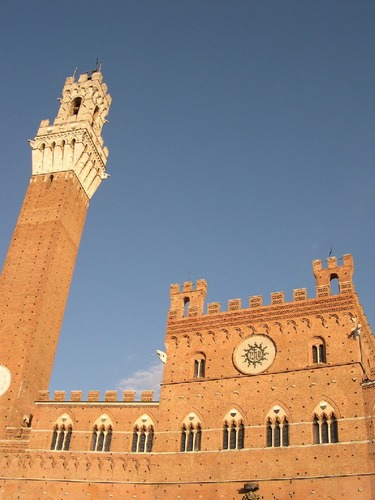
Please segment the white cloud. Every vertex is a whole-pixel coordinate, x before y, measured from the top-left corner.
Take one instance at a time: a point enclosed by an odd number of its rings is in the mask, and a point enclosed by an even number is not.
[[[153,390],[155,393],[155,400],[158,400],[160,391],[160,386],[162,379],[164,364],[159,361],[151,366],[147,369],[143,370],[141,369],[134,372],[130,377],[124,378],[119,381],[117,385],[119,390],[135,390],[137,393],[137,398],[138,400],[140,391],[147,390]]]

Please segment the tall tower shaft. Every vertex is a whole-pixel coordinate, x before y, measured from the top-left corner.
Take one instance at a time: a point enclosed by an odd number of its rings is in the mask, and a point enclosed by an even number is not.
[[[100,72],[96,71],[91,74],[82,74],[76,82],[73,76],[66,79],[57,116],[51,125],[47,119],[42,121],[36,137],[30,143],[32,150],[32,174],[0,278],[0,438],[5,435],[7,427],[18,427],[22,425],[24,415],[28,416],[38,390],[48,388],[65,307],[89,202],[102,180],[106,178],[107,147],[103,147],[101,132],[112,101]]]

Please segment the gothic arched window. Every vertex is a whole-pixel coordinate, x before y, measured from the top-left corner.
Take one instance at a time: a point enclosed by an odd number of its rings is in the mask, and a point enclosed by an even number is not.
[[[266,423],[266,447],[284,447],[289,446],[289,422],[285,412],[280,406],[277,405],[268,413]]]
[[[152,420],[148,415],[144,414],[135,422],[133,429],[133,434],[131,451],[134,453],[152,452],[153,443],[154,439],[154,424]]]
[[[96,420],[94,424],[93,429],[90,448],[91,451],[100,452],[109,452],[111,444],[112,438],[113,428],[112,423],[109,417],[104,414]]]
[[[202,428],[197,416],[192,413],[187,416],[182,424],[181,432],[180,451],[183,452],[189,452],[200,451],[201,449]]]
[[[225,418],[223,430],[223,450],[236,450],[244,448],[245,428],[242,417],[237,410],[233,408],[233,409],[229,411]]]
[[[152,426],[147,427],[144,425],[140,427],[135,426],[133,430],[133,434],[132,447],[131,451],[135,453],[150,452],[152,451],[153,442],[154,434],[154,430]]]
[[[68,451],[70,446],[72,434],[72,421],[68,414],[64,414],[57,420],[53,428],[52,439],[50,449],[57,451]]]
[[[338,433],[338,423],[333,407],[325,401],[321,401],[317,406],[314,411],[313,422],[313,444],[324,444],[337,443],[339,442]]]

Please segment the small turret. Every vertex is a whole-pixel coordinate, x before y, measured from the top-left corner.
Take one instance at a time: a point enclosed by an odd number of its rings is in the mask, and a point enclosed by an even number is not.
[[[171,300],[170,315],[171,319],[178,319],[187,316],[195,316],[202,315],[207,291],[207,285],[206,280],[202,279],[197,281],[195,291],[193,288],[193,283],[190,281],[183,283],[182,292],[179,284],[172,284],[170,287],[170,296]]]
[[[323,268],[322,260],[318,259],[313,261],[313,271],[316,281],[316,289],[317,297],[327,296],[331,294],[331,281],[334,279],[338,279],[340,293],[350,293],[354,292],[354,285],[352,281],[354,270],[354,264],[352,254],[347,254],[342,257],[343,263],[340,267],[336,257],[332,256],[327,259],[327,268]]]

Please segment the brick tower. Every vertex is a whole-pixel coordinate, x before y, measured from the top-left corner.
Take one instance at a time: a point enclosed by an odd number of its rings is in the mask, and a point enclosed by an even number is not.
[[[42,121],[36,137],[30,143],[32,150],[32,175],[0,278],[0,439],[11,432],[22,432],[22,427],[30,425],[33,404],[38,390],[48,388],[57,344],[75,263],[89,202],[102,180],[106,178],[107,147],[103,147],[101,131],[111,103],[111,99],[102,80],[102,74],[98,70],[81,75],[76,82],[74,76],[66,79],[57,116],[51,125],[47,119]]]

